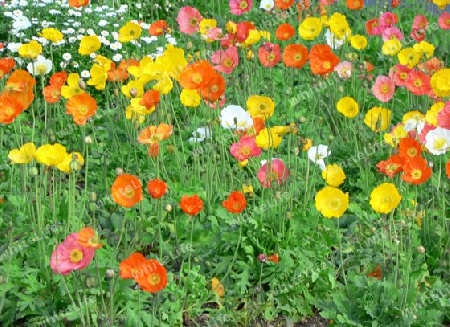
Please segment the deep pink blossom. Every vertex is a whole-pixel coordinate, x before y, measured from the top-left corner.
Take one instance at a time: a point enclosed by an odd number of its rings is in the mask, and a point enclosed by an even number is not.
[[[261,155],[262,150],[256,145],[255,136],[244,136],[236,143],[232,144],[230,149],[230,153],[239,161],[243,161],[248,159],[251,157],[256,157]]]
[[[200,13],[197,9],[189,6],[184,6],[186,7],[181,8],[177,16],[177,21],[180,27],[181,32],[186,34],[191,35],[199,31],[199,24],[203,18]]]
[[[257,177],[261,184],[263,188],[269,188],[276,184],[281,184],[285,182],[289,176],[290,172],[284,163],[281,159],[274,159],[268,161],[262,165],[257,174]]]

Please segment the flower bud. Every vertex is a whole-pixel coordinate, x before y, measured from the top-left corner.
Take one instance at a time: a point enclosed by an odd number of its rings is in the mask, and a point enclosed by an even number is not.
[[[137,96],[138,92],[139,91],[135,88],[131,88],[129,92],[130,96],[135,97]]]
[[[78,83],[79,87],[83,90],[86,90],[86,82],[84,80],[80,79],[79,79]]]
[[[425,248],[422,246],[418,246],[417,251],[422,254],[426,252]]]
[[[119,167],[115,169],[115,172],[117,176],[122,175],[124,172],[125,171],[121,168]]]
[[[305,123],[307,120],[307,118],[303,116],[301,116],[299,120],[300,123]]]
[[[118,97],[119,93],[119,89],[115,88],[117,89],[114,89],[114,96]]]
[[[96,192],[90,192],[90,196],[89,197],[91,202],[95,202],[97,200],[97,196]]]
[[[78,161],[74,159],[70,161],[69,167],[71,172],[75,172],[79,170],[80,166],[79,168],[79,163],[77,162]]]
[[[105,275],[106,273],[106,278],[108,279],[112,279],[114,277],[115,273],[116,272],[112,269],[107,269]]]
[[[89,288],[91,288],[95,287],[97,283],[96,282],[95,278],[90,276],[85,278],[85,286]]]
[[[86,136],[84,140],[85,144],[91,144],[92,142],[92,137],[88,135],[89,136]]]
[[[167,212],[171,212],[172,210],[172,205],[171,204],[167,204],[165,208],[165,209]]]
[[[4,283],[5,282],[5,278],[1,275],[0,276],[0,285]]]
[[[38,169],[35,167],[31,167],[29,171],[32,176],[37,176],[39,173]]]

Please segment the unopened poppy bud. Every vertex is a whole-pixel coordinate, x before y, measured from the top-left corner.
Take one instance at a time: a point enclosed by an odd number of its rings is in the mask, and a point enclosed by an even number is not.
[[[33,176],[37,176],[38,174],[39,173],[37,168],[35,167],[31,167],[30,170],[30,174]]]
[[[175,152],[175,147],[171,145],[168,145],[166,148],[167,152],[170,153],[171,153]]]
[[[119,93],[119,89],[114,89],[114,96],[118,97]]]
[[[79,87],[83,90],[87,89],[86,88],[86,84],[84,80],[80,79],[78,82]]]
[[[112,279],[114,277],[115,273],[116,272],[112,269],[107,269],[105,273],[106,274],[106,278],[108,279]]]
[[[186,46],[187,51],[188,50],[192,49],[193,45],[192,42],[189,41]]]
[[[79,170],[79,163],[74,159],[70,161],[69,167],[71,172],[75,172]]]
[[[418,246],[417,251],[422,254],[426,252],[425,248],[422,246]]]
[[[92,142],[92,137],[88,135],[89,136],[86,136],[84,140],[85,144],[91,144]]]
[[[279,200],[281,197],[281,192],[280,191],[276,191],[275,194],[275,199]]]
[[[115,169],[115,172],[117,176],[122,175],[124,172],[125,171],[121,168],[119,167]]]
[[[171,204],[167,204],[165,208],[165,209],[167,212],[171,212],[172,210],[172,205]]]
[[[97,196],[96,192],[90,192],[90,196],[89,197],[91,202],[95,202],[97,200]]]
[[[292,217],[292,212],[291,211],[287,211],[286,213],[286,217],[287,219],[291,219]]]
[[[266,262],[267,260],[267,255],[265,254],[259,254],[258,259],[260,262]]]
[[[135,88],[131,88],[129,92],[130,96],[135,97],[137,96],[138,92],[139,91]]]
[[[4,283],[5,279],[1,274],[0,277],[0,285]]]
[[[344,89],[342,85],[339,85],[338,87],[338,91],[341,93],[345,92],[344,91]]]
[[[90,276],[85,278],[85,286],[89,288],[92,288],[96,286],[96,281],[94,277],[90,277]]]
[[[301,116],[299,120],[300,123],[305,123],[307,120],[307,118],[303,116]]]

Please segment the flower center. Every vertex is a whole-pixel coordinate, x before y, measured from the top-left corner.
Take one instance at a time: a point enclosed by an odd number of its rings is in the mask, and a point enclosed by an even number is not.
[[[125,189],[124,195],[125,197],[130,199],[134,197],[135,195],[135,191],[132,187],[128,186]]]
[[[241,149],[241,154],[247,156],[249,155],[251,151],[249,147],[245,147]]]
[[[269,61],[273,61],[275,59],[275,55],[272,53],[270,53],[269,56]]]
[[[389,89],[387,85],[382,85],[380,89],[383,94],[387,94],[389,90]]]
[[[416,169],[411,173],[411,177],[416,180],[416,179],[420,179],[422,175],[422,171],[418,169]]]
[[[83,253],[82,251],[78,249],[75,249],[71,251],[69,255],[69,258],[72,263],[76,263],[80,262],[83,258]]]
[[[195,73],[194,75],[193,73],[192,80],[193,82],[197,84],[201,83],[202,81],[202,75],[199,73]]]
[[[293,58],[295,62],[296,61],[301,61],[302,57],[303,56],[299,53],[296,53]]]
[[[228,58],[226,59],[225,59],[223,63],[225,65],[223,66],[230,67],[234,64],[233,63],[232,59]]]
[[[417,156],[417,152],[418,153],[416,148],[410,148],[407,150],[407,154],[409,157],[413,157]]]
[[[268,176],[268,179],[271,180],[277,180],[279,176],[278,175],[278,174],[272,171],[271,171]]]
[[[355,7],[358,6],[360,6],[360,1],[354,1],[353,4]]]
[[[196,18],[192,18],[189,23],[190,23],[191,26],[196,27],[198,24],[198,20]]]
[[[408,76],[408,74],[404,72],[400,74],[400,79],[402,80],[406,80],[406,79]]]
[[[331,64],[330,61],[325,61],[323,64],[323,68],[326,69],[330,69],[331,68]]]
[[[330,209],[334,209],[334,210],[339,208],[341,204],[341,201],[339,199],[335,198],[331,200],[329,204],[330,204]]]
[[[214,85],[209,89],[213,92],[217,92],[219,90],[219,86],[218,85]]]
[[[445,146],[446,148],[447,143],[445,139],[443,138],[439,138],[435,140],[433,144],[434,148],[438,150],[443,150]]]
[[[422,81],[418,79],[416,80],[414,80],[413,84],[417,87],[423,86],[422,85]]]
[[[247,1],[241,1],[239,5],[239,8],[243,10],[248,8],[248,4]]]
[[[392,163],[386,166],[386,170],[390,172],[395,172],[400,166],[400,165]]]
[[[148,281],[150,285],[154,286],[160,283],[161,279],[159,275],[157,274],[151,274],[147,277],[147,281]]]

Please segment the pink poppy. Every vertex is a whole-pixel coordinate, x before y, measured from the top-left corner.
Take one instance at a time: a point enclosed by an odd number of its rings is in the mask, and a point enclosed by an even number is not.
[[[387,28],[391,27],[398,23],[398,18],[396,14],[391,12],[385,12],[380,16],[379,21],[380,26],[383,31]]]
[[[181,32],[186,34],[191,35],[199,31],[199,24],[203,18],[200,13],[197,9],[189,6],[184,6],[186,7],[181,8],[177,16],[177,21],[180,27]]]
[[[394,26],[395,27],[390,27],[385,29],[382,34],[382,37],[384,41],[396,38],[396,39],[401,40],[404,38],[403,34],[400,29]]]
[[[239,64],[239,60],[238,51],[236,46],[232,46],[225,50],[219,50],[212,55],[211,60],[212,63],[217,64],[214,67],[216,70],[225,74],[231,74],[236,66]]]
[[[409,73],[405,83],[406,88],[413,94],[416,95],[427,95],[429,92],[431,88],[430,80],[430,76],[425,74],[422,72],[418,70],[414,69],[412,69]]]
[[[216,41],[224,39],[225,35],[223,34],[223,30],[220,28],[212,28],[207,32],[207,36],[208,38]]]
[[[437,116],[437,125],[441,127],[446,129],[450,129],[450,101],[448,101],[447,103],[446,101],[444,108],[440,110]]]
[[[397,64],[391,68],[389,73],[389,77],[393,80],[396,86],[405,86],[406,80],[408,76],[410,70],[407,66],[399,64]]]
[[[239,16],[245,13],[250,11],[252,8],[252,0],[229,0],[230,12],[235,15]]]
[[[395,90],[395,85],[392,79],[386,76],[378,76],[376,79],[375,83],[372,88],[372,91],[375,96],[378,100],[383,102],[387,102],[391,100],[394,94]]]
[[[264,67],[273,67],[280,62],[282,58],[280,45],[271,43],[270,42],[266,42],[259,47],[258,52],[258,56],[259,60]]]
[[[50,265],[53,271],[62,275],[66,275],[75,270],[81,270],[87,267],[93,259],[95,251],[95,248],[91,247],[83,247],[79,242],[78,233],[71,234],[60,244],[57,247],[53,252],[51,258]]]
[[[238,143],[233,143],[230,149],[230,153],[239,161],[243,161],[248,159],[252,157],[260,156],[262,151],[256,144],[256,136],[245,136],[240,139]]]
[[[438,19],[438,24],[440,28],[445,29],[450,29],[450,13],[448,12],[442,12],[439,18]]]
[[[320,5],[325,5],[325,6],[329,5],[333,5],[335,2],[335,0],[320,0]]]
[[[265,162],[259,170],[257,174],[257,177],[261,184],[263,188],[268,188],[272,187],[274,183],[279,184],[279,185],[285,182],[289,176],[289,171],[282,160],[274,158],[270,161]]]
[[[349,61],[341,61],[334,69],[334,70],[338,75],[341,78],[345,80],[350,78],[351,77],[352,69],[352,63]]]
[[[414,17],[412,28],[415,29],[426,29],[428,25],[428,21],[426,17],[422,15],[418,15]]]

